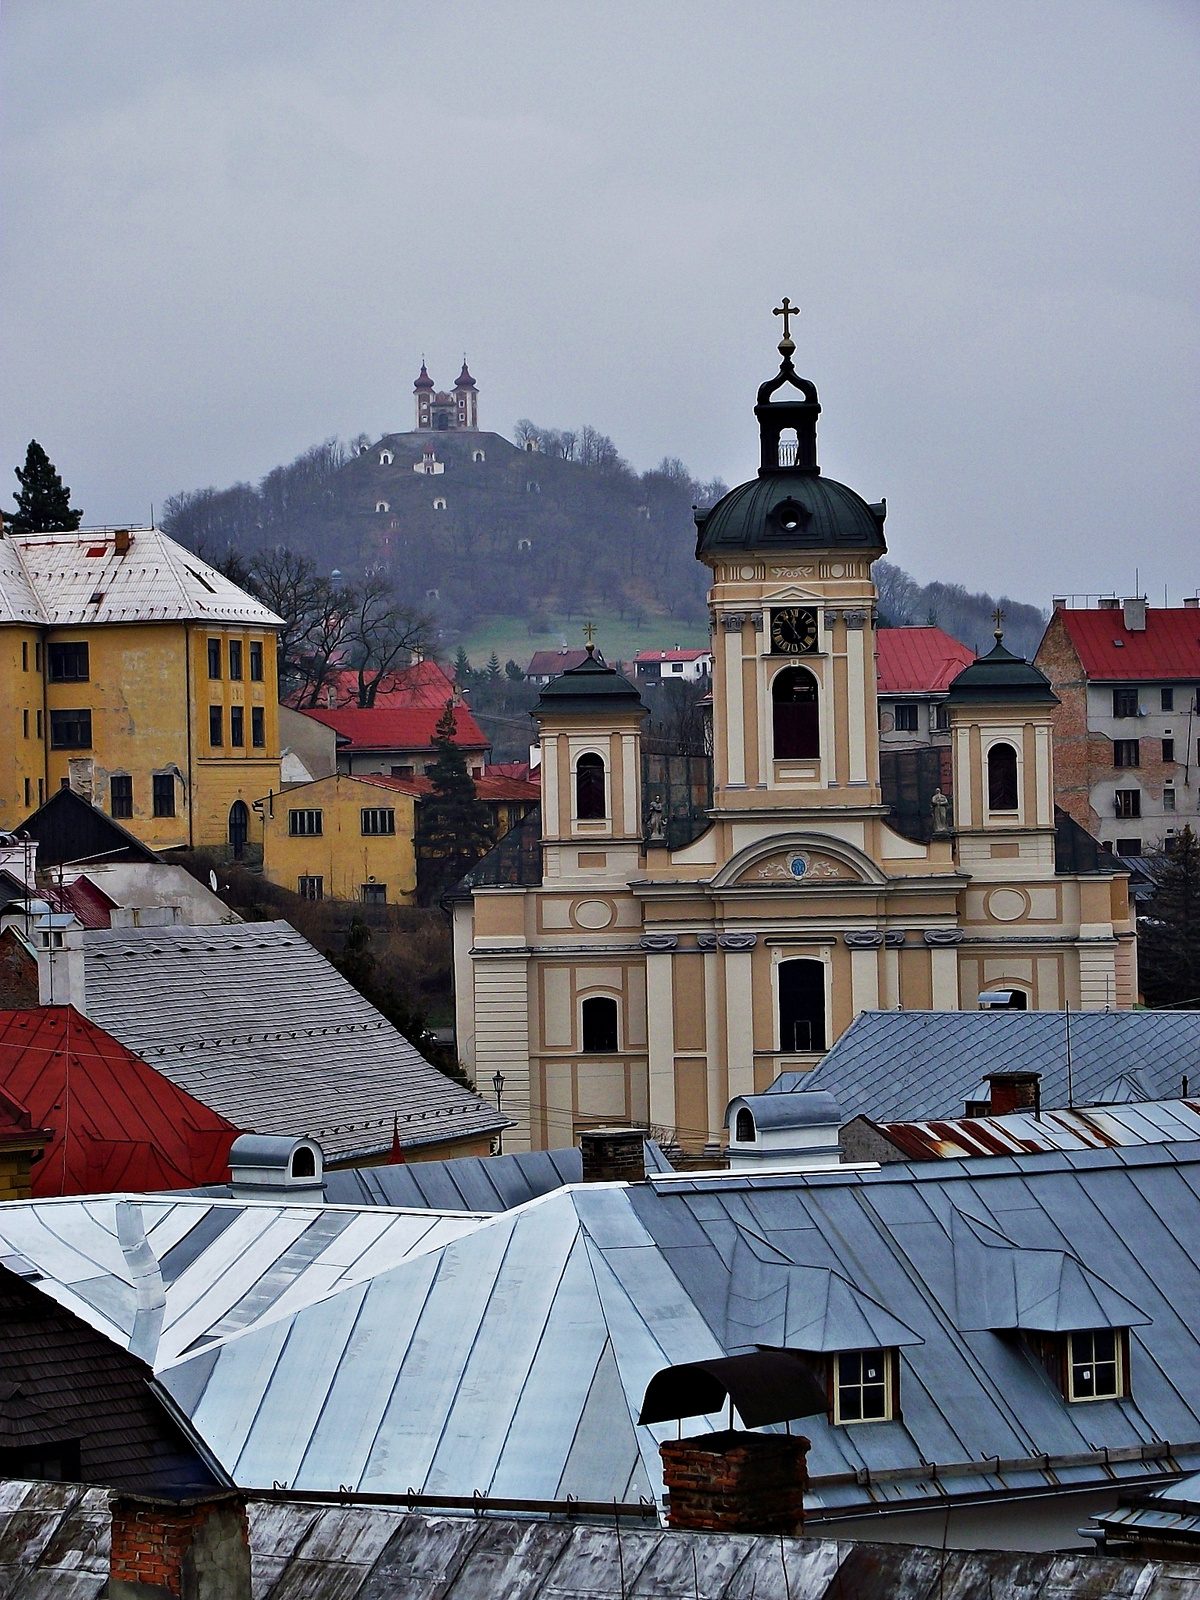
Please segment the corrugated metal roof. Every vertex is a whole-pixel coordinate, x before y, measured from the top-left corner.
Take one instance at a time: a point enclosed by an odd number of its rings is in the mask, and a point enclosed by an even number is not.
[[[830,1090],[847,1120],[861,1114],[877,1122],[962,1117],[966,1102],[990,1073],[1019,1070],[1039,1071],[1044,1105],[1095,1104],[1117,1099],[1161,1100],[1180,1093],[1183,1076],[1200,1085],[1200,1012],[1150,1011],[1088,1012],[998,1011],[878,1011],[861,1013],[809,1076],[809,1087]],[[1122,1077],[1133,1077],[1135,1088],[1124,1095],[1114,1088]],[[1071,1049],[1071,1085],[1067,1073],[1068,1017]]]
[[[1200,1587],[1195,1568],[1179,1562],[1051,1551],[962,1550],[829,1539],[686,1532],[509,1517],[410,1513],[401,1508],[251,1499],[247,1510],[255,1600],[377,1600],[435,1596],[442,1600],[647,1600],[751,1600],[980,1600],[1095,1600],[1099,1595],[1147,1600],[1186,1600]],[[107,1489],[74,1484],[0,1482],[0,1588],[16,1600],[100,1600],[108,1580],[111,1518]]]
[[[296,1489],[507,1496],[630,1501],[661,1490],[658,1444],[672,1424],[635,1425],[647,1384],[659,1369],[761,1344],[825,1349],[833,1338],[888,1338],[900,1345],[902,1420],[845,1427],[807,1416],[812,1509],[828,1515],[1072,1487],[1149,1483],[1200,1466],[1200,1261],[1188,1242],[1200,1236],[1200,1144],[1170,1144],[795,1175],[681,1178],[669,1191],[652,1185],[573,1185],[494,1216],[178,1199],[21,1202],[0,1209],[0,1249],[42,1275],[39,1288],[147,1361],[212,1458],[242,1486],[284,1483]],[[1132,1399],[1069,1406],[1010,1331],[1119,1315],[1130,1328]],[[688,1424],[693,1433],[723,1426],[717,1414]]]
[[[1162,609],[1147,606],[1145,630],[1126,631],[1121,610],[1079,610],[1059,607],[1053,621],[1060,620],[1090,680],[1171,682],[1181,680],[1200,680],[1200,610],[1189,608]]]
[[[1174,1141],[1200,1141],[1200,1100],[1172,1100],[1068,1109],[1018,1112],[989,1117],[882,1123],[876,1125],[911,1160],[943,1159],[968,1155],[1010,1154],[1046,1150],[1094,1149]]]
[[[879,628],[876,634],[877,672],[879,693],[925,693],[947,690],[955,677],[975,660],[975,652],[935,626]]]
[[[393,1119],[398,1117],[401,1145],[416,1146],[490,1133],[505,1125],[497,1111],[437,1070],[286,921],[234,925],[96,930],[84,933],[88,1014],[163,1075],[244,1131],[315,1137],[330,1159],[366,1155],[391,1148]]]
[[[41,623],[64,625],[158,621],[199,620],[271,628],[283,626],[279,617],[212,567],[156,529],[131,529],[127,553],[118,554],[114,530],[105,529],[33,534],[10,534],[0,542],[0,620],[26,620],[32,596]]]

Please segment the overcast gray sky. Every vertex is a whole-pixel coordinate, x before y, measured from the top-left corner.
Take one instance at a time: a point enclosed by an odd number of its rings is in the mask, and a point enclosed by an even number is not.
[[[423,351],[439,386],[452,381],[465,348],[481,390],[481,424],[507,434],[519,416],[562,427],[592,422],[639,468],[678,454],[698,476],[740,481],[755,470],[754,387],[774,369],[780,295],[801,303],[797,364],[821,392],[821,465],[871,499],[887,495],[892,557],[924,580],[937,576],[1045,602],[1054,590],[1131,589],[1136,565],[1153,601],[1197,587],[1198,164],[1200,5],[1179,0],[856,3],[852,0],[426,5],[378,0],[5,0],[3,15],[3,403],[0,465],[5,505],[30,436],[45,444],[89,521],[140,519],[175,490],[253,479],[322,438],[411,428],[411,385]]]

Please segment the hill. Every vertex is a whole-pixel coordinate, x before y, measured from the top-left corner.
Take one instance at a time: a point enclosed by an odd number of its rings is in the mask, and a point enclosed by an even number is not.
[[[474,665],[482,667],[491,651],[524,665],[535,647],[580,640],[579,623],[596,620],[609,658],[622,659],[637,649],[698,644],[706,636],[706,571],[694,559],[693,505],[714,503],[726,485],[696,481],[677,458],[637,475],[620,457],[612,441],[586,427],[576,436],[522,422],[516,444],[496,433],[479,431],[403,432],[344,445],[332,439],[267,474],[260,483],[182,493],[166,502],[163,529],[218,564],[230,549],[246,556],[264,547],[286,546],[311,558],[323,573],[387,576],[401,600],[433,614],[446,653],[463,642]],[[990,647],[996,597],[947,583],[920,584],[886,560],[876,568],[884,624],[935,623],[973,648]],[[1001,597],[1009,646],[1032,657],[1047,617],[1038,607]]]

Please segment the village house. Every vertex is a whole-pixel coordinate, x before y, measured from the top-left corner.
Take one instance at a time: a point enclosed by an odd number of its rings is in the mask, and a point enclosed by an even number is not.
[[[303,715],[333,730],[337,741],[337,770],[348,775],[376,774],[404,779],[424,776],[437,759],[436,730],[445,708],[445,699],[441,705],[346,707],[339,709],[305,708]],[[463,750],[471,777],[482,778],[490,744],[464,702],[454,704],[454,743]]]
[[[78,791],[154,849],[229,845],[239,854],[251,836],[250,801],[279,783],[276,646],[281,620],[246,592],[155,528],[102,528],[69,532],[0,535],[0,700],[7,720],[0,741],[0,829],[14,829],[63,785]]]
[[[974,652],[934,625],[879,628],[875,636],[877,687],[881,754],[895,750],[939,746],[949,750],[951,739],[948,699],[951,683],[974,659]]]

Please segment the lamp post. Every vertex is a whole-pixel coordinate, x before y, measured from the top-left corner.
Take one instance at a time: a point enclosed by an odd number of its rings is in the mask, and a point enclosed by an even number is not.
[[[497,1108],[498,1114],[502,1115],[502,1094],[505,1082],[504,1075],[498,1070],[493,1076],[492,1082],[496,1097]],[[498,1132],[497,1154],[503,1154],[503,1131],[501,1128]]]

